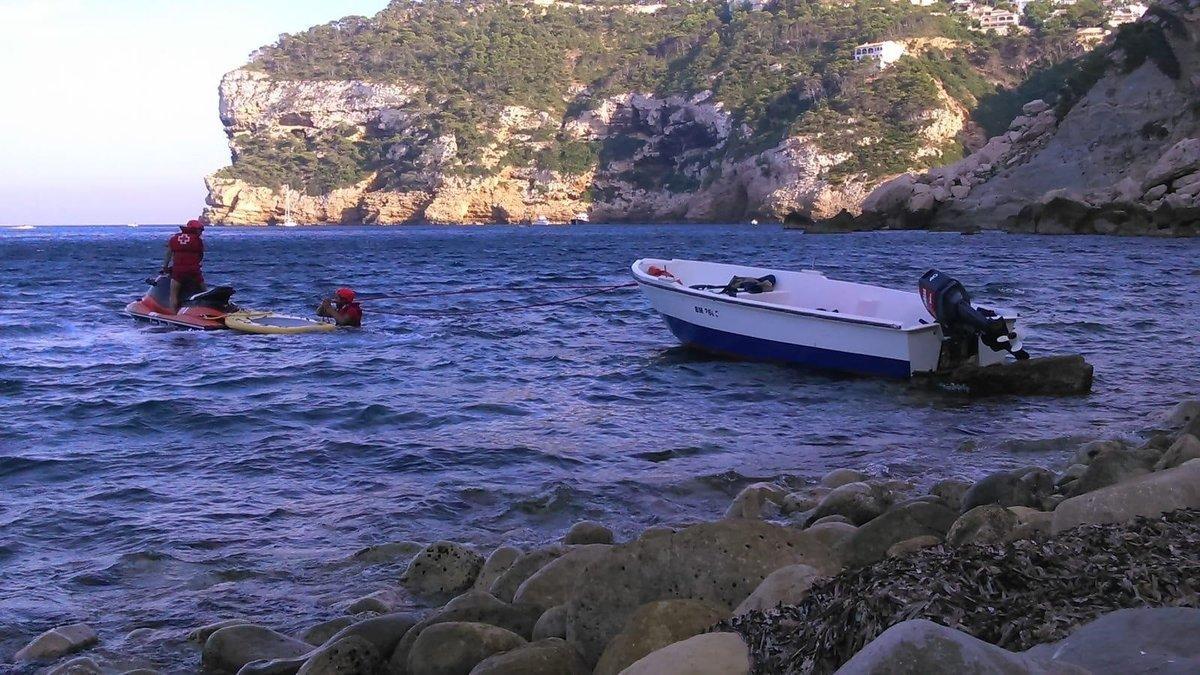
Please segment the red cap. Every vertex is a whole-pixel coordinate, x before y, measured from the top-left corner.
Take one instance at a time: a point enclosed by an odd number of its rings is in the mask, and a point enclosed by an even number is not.
[[[354,301],[356,296],[355,291],[347,287],[343,287],[338,289],[335,294],[338,299],[348,303]]]
[[[193,220],[188,221],[186,225],[181,229],[189,229],[202,230],[205,226],[203,222],[194,218]]]

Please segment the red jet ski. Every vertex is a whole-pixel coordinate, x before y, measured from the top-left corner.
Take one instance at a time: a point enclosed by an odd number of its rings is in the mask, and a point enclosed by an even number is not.
[[[125,313],[136,318],[162,324],[200,330],[226,329],[224,318],[226,314],[238,311],[238,307],[229,300],[235,290],[228,286],[219,286],[207,290],[184,287],[181,291],[181,306],[177,312],[170,311],[170,274],[161,274],[146,281],[152,286],[142,299],[129,303],[125,308]]]

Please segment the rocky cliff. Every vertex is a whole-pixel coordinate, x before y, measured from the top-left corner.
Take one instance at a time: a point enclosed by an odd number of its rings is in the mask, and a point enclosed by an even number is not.
[[[846,214],[817,225],[820,230],[923,228],[958,230],[997,229],[1018,232],[1124,234],[1187,236],[1200,233],[1200,73],[1200,4],[1194,0],[1168,0],[1152,8],[1138,23],[1124,27],[1110,46],[1091,55],[1079,75],[1088,86],[1079,98],[1066,93],[1054,108],[1039,100],[1028,103],[1006,132],[990,139],[982,148],[959,162],[924,173],[905,173],[882,185],[865,200],[861,216]]]
[[[249,65],[225,75],[220,86],[220,109],[232,152],[232,165],[208,177],[207,220],[229,224],[302,223],[462,223],[567,221],[584,212],[594,221],[730,221],[757,218],[803,222],[856,212],[871,189],[898,169],[935,167],[958,155],[980,128],[970,120],[971,108],[1003,81],[1015,79],[1011,64],[982,77],[970,60],[994,39],[966,32],[955,18],[906,4],[877,3],[878,22],[865,26],[851,7],[798,0],[781,0],[762,11],[731,10],[723,3],[699,1],[646,6],[550,3],[394,3],[373,19],[350,18],[291,37],[258,51]],[[961,36],[904,38],[909,55],[887,68],[851,59],[857,42],[903,30]]]

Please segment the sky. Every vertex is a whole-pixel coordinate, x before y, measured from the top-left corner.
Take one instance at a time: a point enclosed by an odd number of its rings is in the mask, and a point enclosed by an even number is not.
[[[0,224],[36,224],[178,223],[199,215],[205,196],[203,177],[229,163],[229,153],[218,113],[218,85],[221,75],[245,63],[251,52],[285,34],[350,15],[372,15],[388,4],[381,0],[0,0],[0,189]]]

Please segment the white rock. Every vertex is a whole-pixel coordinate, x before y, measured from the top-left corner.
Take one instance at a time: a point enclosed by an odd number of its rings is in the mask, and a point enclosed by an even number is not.
[[[622,671],[620,675],[745,675],[750,672],[751,664],[748,646],[737,633],[720,632],[698,635],[657,650],[640,659]]]
[[[797,564],[780,568],[766,577],[759,585],[735,610],[733,616],[740,616],[751,611],[771,609],[780,604],[797,604],[807,596],[810,588],[816,581],[825,578],[819,571],[809,565]]]

